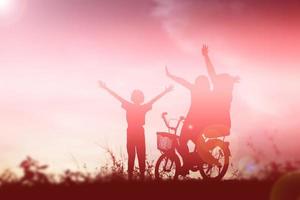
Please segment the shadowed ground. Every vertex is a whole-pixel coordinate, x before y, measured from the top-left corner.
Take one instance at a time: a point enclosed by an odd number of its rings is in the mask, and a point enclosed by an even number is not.
[[[276,200],[300,200],[300,175],[298,166],[288,163],[283,165],[274,163],[269,164],[260,172],[265,176],[259,180],[255,178],[245,179],[238,178],[219,182],[187,179],[179,181],[171,181],[159,182],[154,180],[153,169],[154,165],[147,162],[146,181],[127,181],[127,175],[125,170],[121,161],[117,161],[112,155],[113,165],[104,167],[98,173],[92,174],[67,170],[62,174],[48,174],[43,171],[49,166],[45,165],[41,165],[36,161],[29,157],[23,161],[20,165],[24,172],[23,176],[19,177],[9,170],[4,171],[0,176],[0,200],[5,199],[95,199],[151,199],[155,200],[160,199],[180,199],[184,200],[201,199],[231,199]]]
[[[223,181],[218,183],[195,181],[169,182],[159,182],[151,181],[142,183],[140,182],[112,181],[114,182],[101,183],[81,184],[69,186],[63,185],[42,185],[31,187],[27,187],[19,185],[8,185],[0,189],[0,193],[1,199],[19,199],[23,198],[30,199],[82,199],[91,198],[104,199],[182,199],[184,200],[191,199],[253,199],[257,200],[260,199],[264,200],[269,199],[270,194],[273,183],[269,181]]]

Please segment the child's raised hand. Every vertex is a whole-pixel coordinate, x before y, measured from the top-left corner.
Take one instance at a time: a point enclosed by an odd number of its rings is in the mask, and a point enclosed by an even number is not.
[[[208,56],[208,46],[207,45],[203,45],[202,50],[202,55],[204,56]]]
[[[98,83],[100,87],[101,88],[106,89],[107,88],[106,84],[102,81],[99,80]]]

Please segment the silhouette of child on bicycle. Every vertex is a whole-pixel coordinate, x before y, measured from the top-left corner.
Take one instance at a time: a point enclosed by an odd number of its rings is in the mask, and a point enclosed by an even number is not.
[[[166,66],[166,75],[174,81],[186,88],[190,91],[191,101],[190,107],[182,128],[179,140],[180,148],[180,153],[182,156],[184,161],[182,169],[182,174],[187,174],[192,160],[187,144],[189,140],[193,141],[196,145],[198,149],[198,153],[205,162],[209,164],[221,167],[221,165],[216,158],[214,158],[206,147],[204,136],[209,137],[217,137],[229,135],[231,126],[230,113],[230,109],[232,98],[232,93],[234,85],[238,81],[238,77],[233,77],[228,74],[217,74],[208,55],[208,47],[204,45],[202,49],[202,54],[205,59],[207,70],[213,86],[211,91],[208,77],[201,75],[197,77],[194,83],[191,83],[180,77],[178,77],[170,73]]]

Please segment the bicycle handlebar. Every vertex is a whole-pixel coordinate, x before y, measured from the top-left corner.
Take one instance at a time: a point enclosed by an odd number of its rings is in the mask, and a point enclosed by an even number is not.
[[[164,122],[168,129],[170,129],[174,130],[174,127],[170,127],[170,126],[166,118],[166,116],[168,113],[167,112],[163,112],[162,115],[162,119],[163,117]]]
[[[163,117],[164,122],[168,129],[175,131],[175,135],[180,124],[184,119],[185,121],[185,117],[181,116],[180,115],[180,119],[178,121],[176,126],[175,127],[171,127],[169,124],[168,120],[166,119],[166,115],[168,114],[167,112],[163,112],[162,115],[162,119]]]

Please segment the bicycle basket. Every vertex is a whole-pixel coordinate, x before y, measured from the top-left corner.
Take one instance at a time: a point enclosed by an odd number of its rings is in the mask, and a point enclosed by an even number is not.
[[[157,148],[161,151],[167,151],[171,150],[175,148],[176,141],[178,138],[178,136],[174,134],[172,134],[165,132],[157,132]]]

